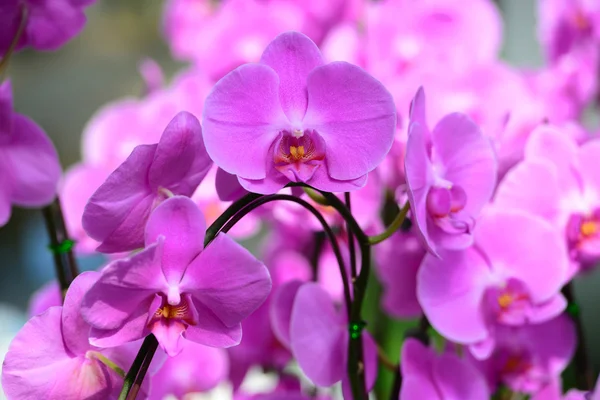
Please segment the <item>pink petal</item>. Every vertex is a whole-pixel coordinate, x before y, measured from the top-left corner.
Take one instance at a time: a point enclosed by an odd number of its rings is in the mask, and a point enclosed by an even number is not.
[[[53,280],[44,285],[33,294],[29,301],[28,314],[31,317],[41,314],[49,308],[53,306],[61,306],[63,301],[60,287],[57,280]]]
[[[58,181],[61,171],[57,153],[52,143],[41,128],[27,117],[14,113],[13,126],[14,133],[11,137],[10,142],[5,146],[0,147],[0,152],[6,159],[6,163],[13,168],[8,174],[13,185],[10,195],[12,202],[18,205],[36,207],[50,203],[56,195]]]
[[[181,291],[189,293],[209,309],[228,327],[236,326],[263,303],[271,289],[271,281],[267,268],[247,250],[225,234],[221,233],[194,259],[185,272],[180,285]]]
[[[433,379],[432,373],[433,363],[435,359],[434,353],[418,340],[410,338],[407,338],[402,347],[400,365],[403,380],[400,395],[400,399],[404,400],[437,399],[442,399],[438,392]]]
[[[558,215],[559,211],[561,195],[558,183],[558,178],[556,173],[548,162],[540,160],[531,161],[527,160],[520,163],[508,171],[500,183],[495,194],[494,205],[501,209],[507,209],[514,208],[526,211],[534,215],[537,215],[550,221],[554,221]]]
[[[423,238],[423,242],[430,252],[436,255],[436,250],[433,242],[429,239],[428,230],[427,196],[434,180],[432,167],[427,150],[427,146],[425,140],[426,128],[418,123],[410,124],[409,130],[409,134],[406,147],[405,166],[406,181],[408,186],[408,194],[411,210],[412,220],[416,225],[418,234]]]
[[[135,148],[127,160],[117,168],[97,190],[90,199],[84,210],[82,221],[83,227],[89,236],[103,243],[98,250],[108,252],[115,252],[132,250],[143,246],[143,229],[155,196],[151,193],[147,183],[147,175],[155,154],[157,145],[142,145]]]
[[[194,306],[198,315],[198,324],[188,326],[183,337],[187,339],[203,345],[214,347],[226,348],[238,345],[242,338],[242,328],[240,323],[230,326],[226,326],[217,315],[200,301],[193,299]]]
[[[83,354],[90,349],[89,338],[90,325],[85,322],[81,314],[81,305],[84,296],[100,277],[100,273],[93,271],[90,271],[81,273],[71,284],[68,290],[64,301],[62,313],[62,323],[63,339],[68,350],[75,354]]]
[[[579,150],[579,162],[581,174],[583,175],[585,185],[594,191],[597,197],[600,197],[600,171],[597,167],[598,161],[600,158],[600,140],[596,139],[588,142],[581,146]]]
[[[35,398],[48,398],[57,382],[66,378],[63,374],[65,370],[70,370],[70,363],[80,363],[70,355],[65,347],[62,339],[61,322],[61,307],[51,307],[44,313],[29,320],[12,341],[5,358],[2,369],[2,387],[6,395],[11,399],[24,400]],[[58,395],[64,396],[66,394],[62,393]]]
[[[496,179],[498,167],[495,152],[491,142],[481,131],[477,125],[465,114],[453,113],[443,118],[435,127],[432,132],[433,150],[432,158],[435,164],[440,164],[444,169],[443,177],[454,184],[461,186],[467,194],[467,202],[464,210],[475,218],[490,200],[496,185]]]
[[[240,184],[236,176],[228,173],[221,168],[218,167],[215,180],[216,191],[221,201],[234,201],[240,198],[247,193],[244,189]]]
[[[435,380],[444,400],[461,400],[465,399],[474,400],[488,400],[491,394],[486,381],[481,373],[474,366],[465,359],[460,359],[456,355],[447,353],[440,356],[440,358],[434,363],[433,374]]]
[[[166,319],[162,318],[153,324],[150,329],[157,339],[163,350],[171,357],[178,355],[183,349],[183,342],[182,335],[186,328],[184,324],[178,320]]]
[[[168,283],[173,286],[178,284],[182,277],[184,272],[193,259],[202,251],[206,226],[203,214],[195,203],[187,197],[181,196],[175,196],[165,201],[157,207],[151,215],[146,226],[145,241],[147,245],[155,243],[162,237],[162,270]]]
[[[269,149],[281,130],[289,128],[289,123],[281,107],[279,96],[279,80],[275,71],[266,65],[258,64],[245,64],[228,74],[219,81],[205,100],[202,120],[203,136],[207,151],[216,164],[228,172],[249,179],[256,180],[265,178],[267,161],[270,156]]]
[[[254,180],[238,177],[239,184],[241,185],[244,190],[251,192],[263,194],[273,194],[277,192],[290,182],[288,178],[282,174],[277,171],[268,171],[266,177],[267,178]]]
[[[169,122],[162,135],[157,147],[152,164],[148,172],[148,182],[151,189],[167,188],[178,194],[190,196],[210,169],[212,162],[205,150],[202,138],[202,130],[199,122],[196,117],[187,112],[180,112]]]
[[[337,180],[330,177],[326,165],[321,165],[315,172],[311,179],[307,181],[308,184],[317,189],[329,192],[349,192],[358,190],[362,188],[367,184],[368,174],[365,174],[355,179],[347,180]]]
[[[274,291],[272,299],[269,305],[269,315],[272,328],[274,334],[281,343],[288,348],[290,347],[290,328],[291,316],[293,307],[297,292],[304,283],[304,282],[297,280],[293,280],[280,286]]]
[[[543,302],[548,300],[559,292],[564,283],[569,264],[568,256],[565,241],[558,230],[542,219],[523,212],[503,210],[489,213],[481,219],[475,232],[475,241],[490,261],[494,273],[504,277],[512,277],[521,280],[527,287],[534,302]],[[518,232],[517,236],[509,234],[506,232]]]
[[[294,304],[291,317],[290,335],[292,351],[302,371],[318,386],[330,386],[342,379],[345,374],[349,333],[346,325],[336,310],[332,301],[328,294],[315,283],[306,283],[298,292]]]
[[[425,101],[426,99],[423,87],[421,86],[417,91],[410,105],[409,116],[411,124],[413,122],[418,123],[426,129],[427,125],[425,105]]]
[[[391,148],[396,128],[396,110],[392,97],[382,84],[359,67],[343,62],[334,62],[314,69],[309,76],[307,85],[308,95],[308,107],[303,123],[306,128],[315,129],[326,143],[326,160],[329,174],[332,178],[340,180],[353,180],[369,172],[379,165]]]
[[[530,135],[525,148],[525,159],[530,160],[540,159],[549,161],[556,166],[557,171],[569,171],[573,162],[575,162],[578,151],[577,143],[571,138],[564,133],[560,131],[555,127],[544,124],[536,128]]]
[[[299,32],[287,32],[279,35],[269,44],[263,53],[260,62],[273,68],[279,77],[279,94],[282,107],[288,119],[294,123],[300,122],[306,113],[308,99],[307,92],[307,80],[310,72],[315,68],[323,64],[323,59],[319,49],[310,38]]]
[[[8,78],[7,80],[0,84],[0,137],[4,136],[7,137],[12,133],[13,119],[13,111],[12,88],[11,82]]]
[[[150,306],[156,293],[162,291],[167,292],[167,284],[161,269],[160,260],[161,254],[160,245],[153,245],[129,258],[114,262],[104,269],[99,280],[92,286],[83,299],[81,307],[81,312],[84,319],[95,328],[107,330],[120,328],[135,315],[139,316],[150,311]]]
[[[426,256],[417,275],[417,296],[425,314],[435,329],[449,339],[461,343],[472,343],[485,339],[489,333],[481,311],[483,296],[490,279],[490,273],[489,268],[484,259],[473,248],[462,251],[445,251],[442,255],[442,261],[430,255]]]

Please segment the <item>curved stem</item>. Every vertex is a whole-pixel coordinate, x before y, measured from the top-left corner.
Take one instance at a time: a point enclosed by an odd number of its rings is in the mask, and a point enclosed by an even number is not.
[[[2,80],[2,76],[8,66],[10,59],[20,40],[25,28],[27,22],[28,16],[28,10],[23,3],[21,6],[21,20],[15,36],[8,49],[4,56],[0,62],[0,83]]]
[[[394,234],[402,225],[410,208],[410,205],[407,201],[405,204],[389,226],[380,234],[373,236],[369,236],[369,245],[375,245],[382,242]]]
[[[247,214],[264,204],[277,200],[290,201],[299,204],[313,214],[320,222],[326,235],[331,243],[331,246],[339,266],[343,284],[345,300],[349,318],[351,314],[352,299],[347,271],[335,235],[333,231],[319,211],[309,203],[302,199],[292,195],[284,194],[274,194],[259,198],[247,205],[225,224],[220,232],[227,232]]]
[[[118,400],[134,400],[136,397],[151,361],[158,346],[158,342],[154,335],[150,333],[144,340],[137,355],[125,377],[123,387],[119,396]]]
[[[210,225],[206,231],[204,242],[204,248],[210,243],[225,224],[230,219],[242,209],[249,204],[255,200],[263,196],[264,195],[253,193],[249,193],[244,196],[233,203],[218,218]]]
[[[72,249],[74,242],[69,238],[59,198],[58,197],[50,204],[42,209],[42,213],[44,217],[48,234],[50,238],[50,243],[49,247],[53,253],[55,267],[63,299],[69,286],[79,273],[77,263],[74,255]]]
[[[354,281],[357,276],[356,261],[356,255],[355,248],[354,237],[351,230],[347,226],[346,228],[348,236],[348,243],[350,255],[350,263],[352,280]],[[346,191],[345,196],[345,202],[347,207],[350,212],[351,210],[351,202],[350,193]]]

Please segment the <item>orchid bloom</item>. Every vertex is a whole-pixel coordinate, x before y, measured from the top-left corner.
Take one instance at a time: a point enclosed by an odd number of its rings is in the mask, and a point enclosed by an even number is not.
[[[265,194],[274,193],[290,182],[303,182],[322,190],[334,192],[355,190],[365,185],[367,176],[383,159],[391,147],[396,125],[396,110],[391,96],[381,83],[356,66],[343,62],[325,64],[318,48],[308,37],[296,32],[288,32],[280,35],[271,42],[263,53],[259,63],[245,64],[231,72],[219,81],[206,99],[203,114],[203,133],[207,151],[216,164],[227,172],[237,175],[241,185],[247,190]]]
[[[532,133],[525,150],[525,159],[508,173],[500,183],[493,203],[498,207],[519,209],[547,220],[561,232],[570,254],[571,259],[574,263],[571,274],[577,272],[579,266],[586,268],[593,266],[600,258],[600,176],[597,165],[600,154],[600,140],[591,140],[580,146],[561,129],[548,125],[542,125]]]
[[[513,327],[502,326],[497,328],[496,337],[496,346],[490,357],[485,360],[473,360],[484,374],[492,390],[496,390],[502,384],[517,392],[535,394],[550,382],[557,379],[567,366],[574,354],[577,341],[574,323],[568,315],[563,314],[544,323]]]
[[[350,336],[350,331],[344,308],[337,309],[330,295],[316,283],[301,283],[297,281],[290,281],[279,289],[271,308],[271,320],[274,331],[283,344],[289,346],[301,369],[312,382],[319,386],[330,386],[340,381],[346,398],[350,398],[350,383],[348,379],[347,368],[348,346],[350,340],[359,340]],[[375,342],[369,333],[365,329],[360,338],[363,342],[366,386],[369,391],[374,385],[377,373],[377,351]]]
[[[0,83],[0,227],[7,223],[11,214],[11,204],[27,207],[39,207],[49,204],[56,195],[57,186],[61,171],[57,153],[52,143],[41,128],[29,118],[13,111],[12,91],[10,81]]]
[[[567,303],[560,291],[565,282],[569,262],[565,244],[558,231],[541,218],[520,212],[490,210],[481,219],[475,232],[475,242],[472,248],[460,251],[445,251],[440,253],[442,260],[429,254],[425,257],[417,275],[417,298],[432,326],[448,339],[469,346],[472,353],[478,358],[488,358],[495,345],[495,330],[498,325],[518,326],[546,321],[560,314],[565,308]]]
[[[16,44],[16,49],[20,49],[26,46],[30,46],[38,50],[56,50],[78,34],[84,27],[86,20],[84,8],[92,4],[95,0],[8,0],[3,2],[0,17],[0,56],[5,55],[11,44],[15,39],[23,18],[26,18],[22,35]]]
[[[423,89],[419,89],[411,105],[409,133],[405,158],[405,172],[412,215],[419,232],[430,252],[436,255],[439,249],[461,249],[472,245],[472,232],[476,219],[484,206],[491,198],[496,182],[497,164],[493,147],[490,141],[466,115],[457,113],[447,115],[435,127],[430,134],[425,119],[425,99]]]
[[[399,400],[461,400],[465,399],[474,400],[488,400],[491,393],[482,374],[478,371],[476,367],[468,361],[448,351],[438,356],[432,348],[428,348],[418,340],[410,338],[403,343],[400,365],[403,379]]]
[[[90,342],[98,346],[109,347],[139,339],[153,332],[162,347],[170,357],[177,355],[183,348],[183,339],[214,347],[230,347],[238,344],[241,339],[241,321],[253,312],[265,299],[270,291],[271,281],[266,267],[227,235],[221,233],[203,250],[203,242],[205,227],[204,216],[191,199],[181,196],[176,196],[165,201],[155,209],[148,221],[145,231],[145,249],[129,258],[114,262],[104,269],[100,278],[83,299],[82,314],[92,327]]]
[[[8,397],[15,400],[42,399],[78,399],[101,400],[117,397],[123,384],[123,370],[129,367],[135,356],[135,349],[122,347],[106,349],[90,345],[87,338],[90,328],[80,316],[80,303],[85,294],[98,278],[98,272],[85,272],[76,278],[68,290],[63,307],[55,306],[49,308],[43,313],[32,318],[17,335],[11,344],[2,368],[2,387]]]
[[[182,112],[175,116],[166,128],[158,144],[137,146],[130,155],[106,180],[91,197],[83,213],[83,227],[90,237],[103,243],[97,249],[102,252],[118,252],[132,250],[143,246],[144,240],[144,225],[153,208],[166,198],[173,195],[191,196],[211,167],[212,163],[204,149],[199,121],[191,114]]]

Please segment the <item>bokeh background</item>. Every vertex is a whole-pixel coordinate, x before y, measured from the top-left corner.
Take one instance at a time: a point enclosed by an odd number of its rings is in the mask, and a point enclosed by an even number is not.
[[[161,35],[162,0],[100,0],[87,10],[88,23],[83,33],[56,52],[46,53],[25,50],[13,57],[8,72],[13,84],[16,110],[31,117],[43,127],[56,145],[65,169],[80,158],[80,136],[86,123],[98,108],[110,101],[127,96],[142,94],[143,82],[138,71],[138,63],[146,57],[156,60],[164,70],[167,78],[184,66],[171,60],[168,49]],[[28,301],[33,292],[54,277],[54,272],[51,255],[47,248],[47,236],[40,211],[16,209],[9,223],[0,229],[0,360],[10,338],[25,321]],[[499,0],[505,21],[503,58],[513,65],[525,67],[536,67],[542,65],[542,53],[536,38],[536,0]],[[575,281],[576,294],[580,303],[590,351],[595,370],[600,370],[600,323],[597,317],[600,308],[600,271],[596,271]],[[81,259],[82,266],[86,269],[98,267],[103,260],[98,257]],[[597,115],[589,115],[590,119],[597,120]]]

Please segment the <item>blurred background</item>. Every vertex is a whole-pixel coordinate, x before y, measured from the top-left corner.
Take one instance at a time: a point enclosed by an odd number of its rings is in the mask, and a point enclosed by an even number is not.
[[[157,60],[168,78],[185,65],[173,61],[161,33],[162,2],[142,0],[100,0],[87,10],[88,24],[82,33],[57,52],[44,53],[28,50],[14,55],[8,72],[13,84],[15,107],[18,112],[28,115],[43,127],[56,145],[64,169],[79,160],[81,132],[94,112],[108,102],[130,95],[139,96],[145,87],[138,71],[138,62],[147,57]],[[51,255],[47,248],[48,241],[41,213],[36,210],[14,209],[10,222],[0,229],[0,336],[11,336],[27,318],[25,314],[31,293],[55,277]],[[542,53],[536,38],[536,0],[499,0],[499,4],[505,20],[503,58],[514,66],[535,67],[542,65]],[[580,303],[590,349],[595,369],[600,370],[600,342],[593,339],[600,336],[600,322],[596,318],[600,296],[600,271],[594,271],[589,276],[575,280],[576,294]],[[98,267],[103,259],[96,257],[81,259],[84,270]],[[1,347],[8,345],[0,338]]]

